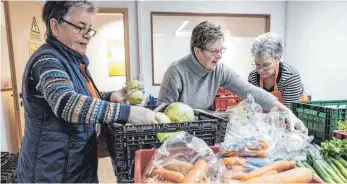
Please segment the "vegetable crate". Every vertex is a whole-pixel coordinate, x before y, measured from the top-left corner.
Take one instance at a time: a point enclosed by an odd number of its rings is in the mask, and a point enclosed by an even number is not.
[[[238,96],[234,95],[230,95],[226,96],[222,96],[216,97],[215,98],[210,108],[210,109],[215,110],[219,110],[224,111],[228,109],[228,107],[232,107],[235,106],[242,101]]]
[[[18,153],[15,153],[1,152],[1,183],[15,183],[16,180],[15,173],[17,167],[18,161]]]
[[[191,122],[162,124],[140,125],[110,125],[109,127],[108,146],[114,170],[119,183],[134,183],[134,177],[135,152],[140,149],[146,149],[157,148],[161,146],[162,142],[159,141],[157,137],[157,133],[167,133],[172,132],[185,131],[202,139],[209,145],[215,145],[217,137],[218,121],[214,116],[197,111],[194,111],[196,120]],[[147,108],[154,109],[156,106],[147,106]]]
[[[347,100],[343,100],[339,101],[320,101],[300,102],[296,102],[292,103],[292,110],[295,115],[304,122],[305,126],[309,129],[309,134],[315,136],[314,142],[319,143],[326,140],[331,139],[333,131],[337,129],[337,122],[340,120],[347,120]]]
[[[224,95],[235,95],[233,93],[221,87],[219,87],[217,92],[217,96]]]
[[[134,177],[135,183],[142,183],[142,175],[146,168],[146,167],[155,151],[157,150],[155,149],[143,149],[141,150],[137,150],[135,154],[135,166]],[[210,146],[210,147],[215,153],[218,152],[218,148],[215,146]]]

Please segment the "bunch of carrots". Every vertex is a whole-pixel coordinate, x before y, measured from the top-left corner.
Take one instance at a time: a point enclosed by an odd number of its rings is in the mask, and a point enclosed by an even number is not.
[[[228,168],[231,168],[228,173],[225,177],[225,182],[228,183],[308,183],[312,181],[313,175],[313,171],[309,169],[305,168],[296,168],[296,162],[292,161],[282,160],[270,163],[262,167],[253,170],[249,172],[246,171],[245,165],[247,165],[247,161],[245,158],[237,157],[227,157],[223,159],[225,164]]]
[[[175,159],[170,160],[165,163],[161,164],[155,164],[151,172],[146,175],[148,176],[144,181],[144,183],[208,183],[210,182],[207,176],[208,168],[209,168],[209,164],[207,160],[202,158],[198,160],[193,164]]]
[[[263,140],[258,139],[256,140],[246,140],[241,142],[241,143],[234,145],[230,145],[230,148],[224,148],[220,149],[221,153],[225,156],[231,156],[250,157],[259,157],[264,158],[268,156],[267,153],[268,146],[267,142]]]

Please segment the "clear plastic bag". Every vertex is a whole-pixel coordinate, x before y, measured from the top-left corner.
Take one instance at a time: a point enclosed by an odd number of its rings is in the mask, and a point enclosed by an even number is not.
[[[142,176],[142,181],[145,183],[163,183],[167,182],[176,183],[215,183],[213,182],[219,183],[221,176],[223,176],[226,168],[222,160],[218,159],[211,148],[201,139],[198,138],[185,132],[184,132],[171,136],[170,136],[154,154],[148,164]]]
[[[227,126],[224,142],[218,145],[220,150],[225,156],[257,157],[263,158],[268,157],[278,157],[284,159],[289,159],[299,154],[303,154],[303,152],[309,145],[313,138],[301,133],[297,131],[292,132],[286,129],[285,117],[275,108],[268,113],[264,113],[259,105],[254,102],[254,98],[249,94],[247,98],[235,107],[227,110],[230,112],[229,118],[229,122]]]

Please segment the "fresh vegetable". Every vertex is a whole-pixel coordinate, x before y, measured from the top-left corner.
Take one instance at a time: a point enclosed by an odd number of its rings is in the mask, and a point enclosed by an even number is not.
[[[307,183],[311,182],[313,178],[313,174],[312,170],[305,168],[295,168],[277,174],[265,175],[259,176],[261,177],[256,177],[252,179],[246,181],[246,183]]]
[[[225,164],[225,165],[229,166],[238,165],[246,165],[247,163],[247,159],[240,157],[234,156],[236,157],[226,157],[223,159]]]
[[[165,114],[161,112],[156,112],[155,115],[155,119],[160,123],[171,123],[171,121],[169,117]]]
[[[319,176],[315,170],[310,164],[305,161],[302,161],[302,163],[304,166],[305,167],[310,169],[313,170],[314,174],[314,178],[315,177],[322,180]]]
[[[345,168],[347,168],[347,161],[345,160],[341,157],[336,157],[337,160],[342,163]]]
[[[324,158],[331,168],[333,169],[336,174],[340,179],[343,183],[346,183],[346,178],[344,178],[344,177],[341,173],[339,169],[335,166],[331,159],[327,157]]]
[[[263,176],[268,175],[277,174],[279,172],[275,170],[271,170],[273,171],[270,171],[264,174]]]
[[[338,139],[335,139],[331,140],[327,140],[321,143],[322,150],[321,151],[322,155],[329,156],[327,155],[335,157],[336,156],[343,156],[347,157],[347,139],[342,140]]]
[[[344,164],[342,164],[337,160],[331,157],[330,156],[331,161],[335,163],[334,164],[339,168],[339,170],[346,179],[347,177],[347,169],[342,165]]]
[[[143,92],[140,90],[133,89],[133,90],[128,91],[126,95],[128,96],[126,97],[130,105],[136,105],[141,103],[144,97]]]
[[[166,107],[165,113],[171,120],[173,122],[189,122],[194,120],[194,118],[195,118],[193,109],[189,106],[181,102],[178,102],[170,104],[167,108]]]
[[[309,150],[307,155],[307,159],[308,161],[313,167],[319,175],[324,181],[329,183],[342,182],[339,178],[334,172],[332,168],[328,165],[327,164],[319,153],[317,154],[316,155]]]
[[[230,179],[241,180],[244,175],[246,175],[246,173],[244,172],[235,172],[231,170],[229,170],[228,173],[228,179]]]
[[[187,172],[193,168],[193,165],[187,162],[174,159],[171,159],[173,160],[169,160],[171,161],[165,165],[165,168],[172,171],[176,171],[182,173],[189,173]]]
[[[178,183],[183,181],[185,178],[185,177],[182,173],[174,171],[172,171],[165,169],[155,169],[152,174],[156,178],[163,178],[167,180],[173,181]]]
[[[183,181],[183,183],[199,182],[201,180],[205,177],[208,169],[208,162],[206,160],[202,159],[200,159],[194,164],[193,168],[189,171],[187,175]]]
[[[338,121],[338,130],[347,130],[347,120],[343,121],[342,120]]]
[[[128,92],[132,90],[141,90],[142,92],[143,88],[143,87],[138,80],[132,79],[134,80],[129,81],[131,82],[126,83],[125,91],[126,90]]]
[[[244,181],[249,180],[249,179],[261,176],[266,173],[273,170],[280,171],[291,169],[295,167],[296,163],[294,161],[290,161],[282,160],[281,161],[273,162],[263,167],[255,169],[252,171],[246,174],[242,179]]]

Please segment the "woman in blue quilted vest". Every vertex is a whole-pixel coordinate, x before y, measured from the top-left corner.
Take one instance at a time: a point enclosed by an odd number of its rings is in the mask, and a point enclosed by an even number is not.
[[[72,183],[98,183],[97,172],[97,138],[95,129],[96,125],[103,125],[117,123],[124,124],[128,122],[134,124],[147,124],[156,123],[154,112],[142,107],[120,104],[124,99],[124,91],[108,92],[100,92],[95,85],[88,70],[89,61],[85,54],[89,41],[96,33],[91,24],[96,9],[92,3],[87,1],[46,1],[43,8],[42,15],[43,20],[46,25],[47,35],[47,40],[30,58],[26,66],[23,76],[23,100],[25,112],[25,130],[19,160],[17,172],[18,182],[33,183],[44,183],[48,182],[59,183],[65,182]]]

